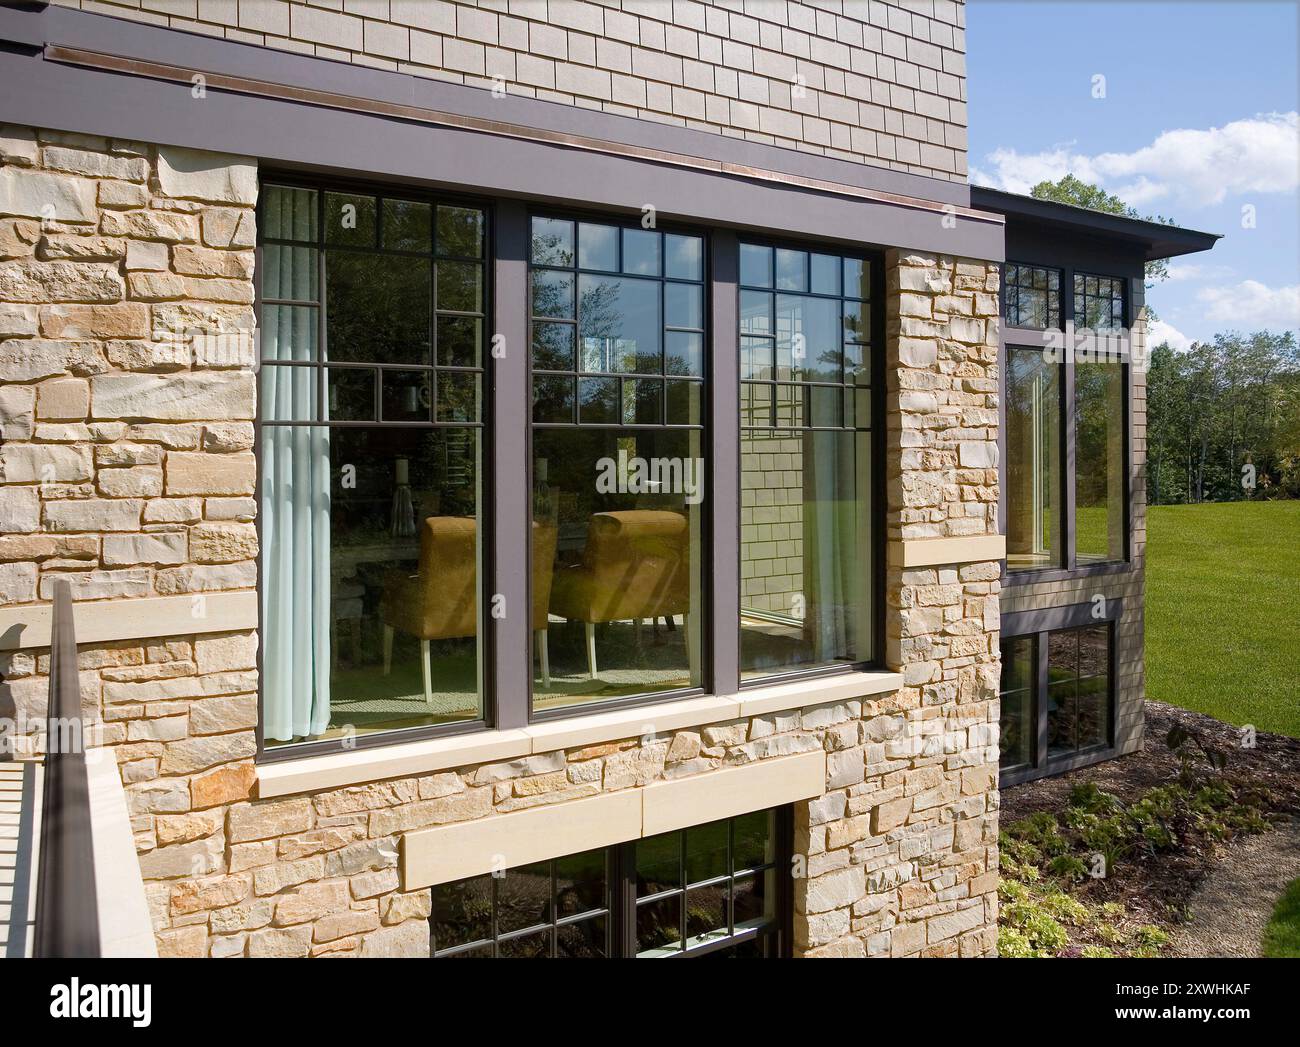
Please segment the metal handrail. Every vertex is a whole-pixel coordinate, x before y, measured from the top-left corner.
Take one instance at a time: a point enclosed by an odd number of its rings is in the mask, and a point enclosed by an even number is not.
[[[97,958],[101,952],[85,738],[87,733],[82,717],[77,654],[70,583],[56,579],[54,586],[42,817],[40,832],[34,944],[35,957]]]

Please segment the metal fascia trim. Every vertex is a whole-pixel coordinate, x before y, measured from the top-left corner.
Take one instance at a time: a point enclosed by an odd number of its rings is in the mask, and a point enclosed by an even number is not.
[[[48,61],[181,83],[192,83],[195,76],[202,76],[206,88],[217,89],[524,140],[800,188],[940,214],[955,215],[993,225],[1005,225],[1002,214],[859,187],[841,183],[594,138],[404,104],[262,80],[205,71],[51,44],[46,44],[42,55]]]

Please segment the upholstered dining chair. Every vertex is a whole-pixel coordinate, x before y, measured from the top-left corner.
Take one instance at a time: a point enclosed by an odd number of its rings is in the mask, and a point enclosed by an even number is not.
[[[390,571],[386,577],[379,611],[383,624],[383,674],[390,674],[394,631],[401,631],[420,639],[424,702],[432,706],[432,676],[430,646],[432,641],[470,637],[477,633],[477,539],[475,519],[458,517],[428,517],[422,522],[417,574],[411,575],[401,571]],[[550,684],[546,627],[557,535],[554,525],[534,522],[532,530],[533,627],[544,685]]]
[[[687,517],[675,511],[647,509],[596,513],[590,518],[582,564],[557,567],[551,588],[550,613],[584,624],[589,674],[594,679],[598,674],[595,634],[596,623],[632,620],[683,615],[688,647],[688,660],[694,663],[689,618],[690,602],[689,534]]]

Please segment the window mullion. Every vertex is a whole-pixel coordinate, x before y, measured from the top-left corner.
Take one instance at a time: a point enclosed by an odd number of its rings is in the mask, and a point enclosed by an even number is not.
[[[740,638],[740,434],[739,327],[738,304],[739,248],[735,233],[717,229],[710,238],[710,332],[713,346],[709,357],[709,411],[707,432],[712,444],[712,466],[708,474],[708,500],[711,510],[710,612],[706,617],[708,638],[702,636],[702,644],[711,654],[711,686],[714,694],[733,694],[739,690]]]
[[[529,427],[518,420],[532,417],[528,385],[527,300],[528,217],[524,205],[515,201],[501,201],[495,211],[493,258],[493,334],[502,336],[503,342],[487,338],[488,347],[504,343],[505,353],[489,359],[491,440],[490,499],[490,568],[491,588],[480,604],[480,626],[489,640],[486,656],[489,704],[493,726],[504,729],[523,727],[528,722],[531,685],[532,648],[530,591],[531,509],[530,484],[520,481],[529,476]]]
[[[1062,398],[1063,446],[1062,460],[1064,464],[1062,482],[1062,526],[1067,570],[1074,571],[1077,565],[1076,536],[1076,456],[1075,375],[1074,348],[1072,344],[1067,344],[1063,364]]]

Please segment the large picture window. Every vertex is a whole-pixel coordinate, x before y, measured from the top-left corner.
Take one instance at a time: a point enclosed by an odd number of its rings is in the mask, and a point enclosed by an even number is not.
[[[435,958],[507,957],[602,958],[780,957],[788,947],[790,845],[788,808],[756,812],[605,848],[436,886],[432,888],[431,955]]]
[[[482,718],[480,652],[481,447],[486,215],[483,209],[430,198],[270,184],[261,196],[260,520],[262,543],[262,731],[266,746]]]
[[[704,237],[686,232],[668,232],[609,222],[537,215],[531,221],[530,296],[533,401],[532,432],[533,537],[532,558],[532,626],[538,658],[533,687],[534,711],[701,686],[703,507],[708,457],[703,412],[706,361]]]
[[[1125,407],[1126,365],[1116,361],[1077,363],[1074,370],[1075,498],[1075,545],[1077,564],[1123,561],[1126,557],[1126,456]]]
[[[872,656],[872,353],[872,263],[862,258],[810,250],[745,243],[740,244],[741,607],[741,677],[745,679],[866,660]]]
[[[1064,565],[1064,552],[1061,523],[1063,484],[1061,465],[1062,430],[1061,399],[1062,365],[1052,362],[1041,350],[1008,346],[1006,354],[1006,407],[1007,567],[1011,571]]]

